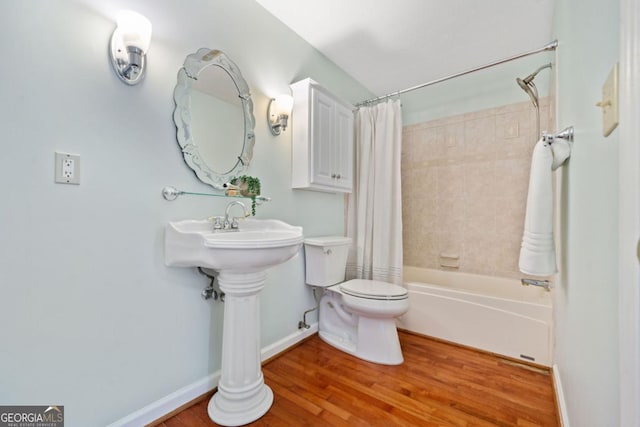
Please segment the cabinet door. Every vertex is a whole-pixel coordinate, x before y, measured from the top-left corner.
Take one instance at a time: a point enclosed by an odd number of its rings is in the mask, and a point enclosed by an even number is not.
[[[354,168],[353,161],[353,142],[354,132],[353,124],[354,122],[352,110],[340,104],[335,104],[335,137],[334,141],[335,165],[333,173],[335,176],[333,185],[339,188],[351,191],[353,187],[353,172]]]
[[[312,157],[311,161],[310,182],[316,184],[330,186],[334,185],[334,141],[335,126],[334,122],[335,114],[335,102],[328,96],[321,92],[316,90],[312,90],[312,121],[311,125],[312,133],[311,137]]]

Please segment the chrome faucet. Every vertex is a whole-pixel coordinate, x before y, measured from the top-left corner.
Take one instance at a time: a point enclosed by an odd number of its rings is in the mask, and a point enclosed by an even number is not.
[[[230,229],[233,230],[237,230],[239,225],[238,224],[238,217],[234,217],[230,223],[229,221],[229,213],[231,209],[234,205],[238,205],[242,207],[243,211],[243,215],[242,218],[248,216],[248,212],[245,204],[241,202],[236,200],[229,203],[225,210],[225,214],[224,218],[223,227],[226,230]]]

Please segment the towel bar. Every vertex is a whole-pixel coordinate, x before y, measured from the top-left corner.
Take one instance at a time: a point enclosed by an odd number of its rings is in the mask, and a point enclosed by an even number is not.
[[[542,139],[550,144],[554,142],[556,138],[564,139],[565,140],[571,142],[573,141],[574,133],[574,126],[570,126],[555,134],[548,134],[544,131],[543,134]]]

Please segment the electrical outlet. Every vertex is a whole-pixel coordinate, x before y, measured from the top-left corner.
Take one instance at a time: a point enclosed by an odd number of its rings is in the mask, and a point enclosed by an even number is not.
[[[70,158],[64,158],[62,161],[62,174],[64,178],[69,179],[73,179],[74,177],[74,170],[75,166],[74,163],[75,163],[74,159]]]
[[[80,156],[64,153],[55,152],[55,183],[72,184],[80,184]]]

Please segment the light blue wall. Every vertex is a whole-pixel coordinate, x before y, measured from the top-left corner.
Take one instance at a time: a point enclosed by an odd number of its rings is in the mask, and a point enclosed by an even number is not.
[[[183,162],[175,136],[172,95],[177,73],[186,55],[204,46],[223,50],[239,65],[253,92],[257,122],[254,160],[248,172],[262,178],[263,192],[274,200],[259,209],[258,217],[279,219],[304,227],[307,236],[343,232],[343,196],[290,190],[291,131],[276,139],[268,131],[265,111],[269,97],[288,91],[289,83],[310,76],[344,98],[354,102],[370,97],[370,93],[251,0],[137,0],[35,0],[0,2],[0,14],[5,34],[0,44],[5,64],[0,70],[3,160],[0,175],[3,188],[0,226],[0,404],[63,404],[69,427],[106,425],[219,369],[222,304],[203,301],[199,295],[208,282],[193,269],[165,268],[163,258],[163,230],[167,221],[221,214],[227,201],[186,196],[169,203],[160,196],[165,185],[193,191],[208,191]],[[262,337],[264,346],[295,332],[303,311],[314,304],[304,282],[302,256],[271,271],[262,300]],[[117,10],[128,8],[146,15],[154,25],[145,81],[136,87],[125,86],[113,73],[107,52]],[[54,150],[81,155],[81,186],[54,185]]]
[[[570,161],[563,171],[562,206],[562,274],[556,293],[556,329],[555,360],[558,367],[571,425],[583,427],[618,426],[618,420],[618,274],[618,130],[605,139],[602,135],[601,112],[595,105],[601,98],[601,87],[613,65],[618,61],[619,31],[618,0],[559,0],[556,5],[555,28],[560,44],[558,51],[558,123],[560,127],[574,125],[576,132],[574,147]]]

